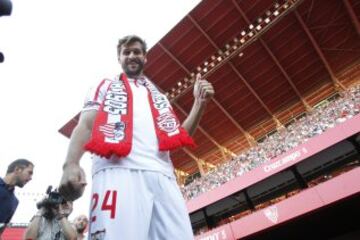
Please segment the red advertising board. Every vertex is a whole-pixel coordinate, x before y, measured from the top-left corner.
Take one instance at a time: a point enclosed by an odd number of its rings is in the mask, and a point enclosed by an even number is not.
[[[196,237],[196,240],[235,239],[240,239],[266,229],[285,222],[318,209],[324,207],[337,201],[360,193],[360,166],[350,171],[316,186],[312,188],[304,190],[296,195],[263,209],[257,211],[247,216],[243,217],[238,220]],[[220,238],[223,230],[229,238]]]
[[[5,240],[22,240],[26,229],[25,227],[9,227],[5,229],[0,239]]]
[[[267,208],[258,211],[248,216],[242,218],[230,224],[233,232],[236,239],[244,237],[289,220],[317,209],[323,207],[336,201],[350,196],[360,192],[360,183],[358,180],[360,176],[360,167],[349,172],[339,176],[333,179],[318,185],[310,189],[304,191],[292,197],[282,201]],[[337,188],[337,192],[333,190]]]
[[[199,236],[195,237],[195,240],[235,240],[234,236],[231,229],[230,224],[226,224],[213,230]]]

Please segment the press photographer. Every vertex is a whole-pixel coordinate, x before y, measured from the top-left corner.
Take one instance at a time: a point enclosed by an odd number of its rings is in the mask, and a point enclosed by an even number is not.
[[[51,191],[51,185],[47,191],[47,196],[37,204],[38,211],[33,217],[26,231],[25,236],[25,240],[77,240],[77,234],[71,223],[69,222],[68,217],[71,213],[73,209],[73,205],[71,201],[67,201],[56,191]]]

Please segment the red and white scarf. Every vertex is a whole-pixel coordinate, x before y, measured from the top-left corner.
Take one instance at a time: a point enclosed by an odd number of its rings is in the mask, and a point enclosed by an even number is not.
[[[85,145],[85,149],[93,153],[103,157],[110,158],[114,154],[120,157],[127,156],[130,152],[132,147],[133,131],[133,95],[127,78],[125,74],[121,74],[118,81],[112,82],[108,87],[105,98],[97,114],[94,124],[90,141]],[[149,80],[145,78],[144,85],[148,91],[148,98],[151,109],[155,130],[159,145],[159,151],[172,150],[184,146],[189,146],[194,147],[195,145],[192,138],[188,134],[180,125],[180,123],[173,110],[166,96],[160,92]]]

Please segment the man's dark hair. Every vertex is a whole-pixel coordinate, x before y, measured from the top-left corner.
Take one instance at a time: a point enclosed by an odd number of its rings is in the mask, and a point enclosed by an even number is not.
[[[129,35],[124,37],[120,39],[119,39],[117,48],[118,54],[119,55],[120,55],[121,49],[124,46],[126,46],[135,42],[139,42],[142,46],[143,53],[145,54],[147,51],[147,45],[145,41],[141,38],[139,36],[133,35]]]
[[[28,167],[30,165],[34,166],[34,164],[28,160],[24,159],[18,159],[14,161],[8,166],[8,168],[6,174],[7,174],[11,173],[15,171],[16,167],[23,168],[21,169]]]
[[[9,0],[0,0],[0,17],[3,16],[7,16],[11,15],[12,9],[12,2]]]

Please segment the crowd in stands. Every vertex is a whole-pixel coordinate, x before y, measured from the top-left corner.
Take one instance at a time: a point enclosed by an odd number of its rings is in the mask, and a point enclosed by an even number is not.
[[[335,100],[322,105],[309,112],[302,118],[297,120],[286,127],[279,128],[277,132],[267,138],[262,142],[240,154],[224,164],[218,166],[207,173],[205,175],[195,179],[187,185],[181,187],[182,194],[186,200],[192,199],[207,191],[218,187],[232,179],[239,176],[276,157],[305,142],[309,139],[326,131],[328,128],[332,128],[338,124],[343,122],[352,117],[360,112],[360,84],[341,93],[341,96]]]

